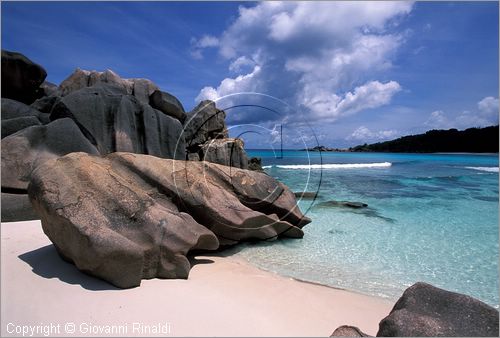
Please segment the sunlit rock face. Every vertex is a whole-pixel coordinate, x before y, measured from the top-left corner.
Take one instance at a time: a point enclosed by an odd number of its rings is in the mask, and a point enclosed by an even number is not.
[[[138,286],[143,278],[187,278],[190,268],[186,255],[191,250],[214,250],[221,244],[233,244],[246,240],[273,240],[282,236],[299,238],[303,236],[302,227],[311,221],[298,210],[293,193],[273,178],[265,174],[206,162],[180,161],[128,153],[114,153],[103,157],[80,153],[73,153],[47,162],[34,170],[28,190],[31,202],[41,218],[44,231],[64,258],[72,262],[81,270],[106,280],[119,287],[129,287]]]

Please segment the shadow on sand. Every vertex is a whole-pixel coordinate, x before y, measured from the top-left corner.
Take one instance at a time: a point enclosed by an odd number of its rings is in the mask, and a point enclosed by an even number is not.
[[[68,284],[79,285],[88,290],[94,291],[111,290],[122,290],[104,281],[86,274],[78,270],[74,265],[63,260],[59,255],[53,245],[48,245],[32,251],[27,252],[18,256],[22,260],[31,266],[33,272],[42,277],[49,279],[56,278]]]

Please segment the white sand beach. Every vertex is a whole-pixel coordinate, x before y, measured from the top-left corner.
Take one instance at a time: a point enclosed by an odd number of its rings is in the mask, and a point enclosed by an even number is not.
[[[238,258],[217,256],[198,256],[192,269],[188,280],[143,280],[140,287],[123,290],[83,273],[61,259],[42,230],[40,221],[1,223],[1,336],[21,336],[20,330],[34,330],[35,336],[43,336],[46,331],[52,336],[239,336],[328,336],[340,325],[354,325],[370,335],[376,335],[379,321],[390,312],[394,303],[382,299],[298,281],[261,270]],[[109,335],[106,330],[114,330]]]

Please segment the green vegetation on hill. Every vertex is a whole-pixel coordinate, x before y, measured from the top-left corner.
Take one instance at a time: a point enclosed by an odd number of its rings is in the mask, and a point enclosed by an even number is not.
[[[482,128],[471,128],[461,131],[456,129],[442,130],[430,130],[423,134],[406,136],[390,141],[360,145],[350,148],[350,151],[360,152],[364,151],[369,152],[411,152],[420,153],[443,152],[465,152],[488,153],[498,153],[499,149],[499,125]]]

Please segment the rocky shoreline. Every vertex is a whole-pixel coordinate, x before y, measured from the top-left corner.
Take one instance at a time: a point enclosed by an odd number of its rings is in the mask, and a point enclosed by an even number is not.
[[[42,228],[62,258],[74,264],[79,270],[102,279],[120,288],[132,288],[140,285],[142,280],[154,278],[187,279],[192,266],[187,256],[191,253],[214,250],[244,241],[273,240],[284,237],[300,238],[304,235],[302,228],[312,221],[298,209],[295,194],[284,185],[263,172],[257,159],[248,159],[242,140],[229,137],[224,112],[211,101],[202,101],[190,112],[186,112],[179,100],[146,79],[123,79],[111,70],[101,72],[78,69],[58,86],[45,81],[47,72],[22,54],[2,50],[2,222],[41,219]],[[406,290],[389,315],[380,322],[379,336],[498,336],[498,311],[471,297],[446,291],[423,283],[418,283]],[[366,209],[366,204],[344,201],[331,201],[326,206]],[[362,330],[351,327],[343,327],[333,334],[363,336]],[[298,198],[316,198],[316,193],[297,193]]]
[[[123,79],[110,70],[99,72],[78,69],[58,86],[43,82],[46,75],[45,69],[19,54],[5,51],[2,55],[2,81],[10,97],[2,97],[2,141],[2,200],[23,199],[24,210],[2,209],[2,220],[20,220],[36,217],[41,219],[43,229],[63,258],[73,263],[81,270],[124,288],[138,286],[144,278],[187,278],[191,267],[185,255],[194,250],[213,250],[247,240],[273,240],[279,237],[303,237],[302,227],[311,221],[298,210],[294,196],[287,187],[262,172],[246,170],[249,164],[242,140],[229,138],[223,110],[217,109],[213,101],[201,101],[192,112],[186,113],[180,101],[171,94],[162,91],[148,79]]]

